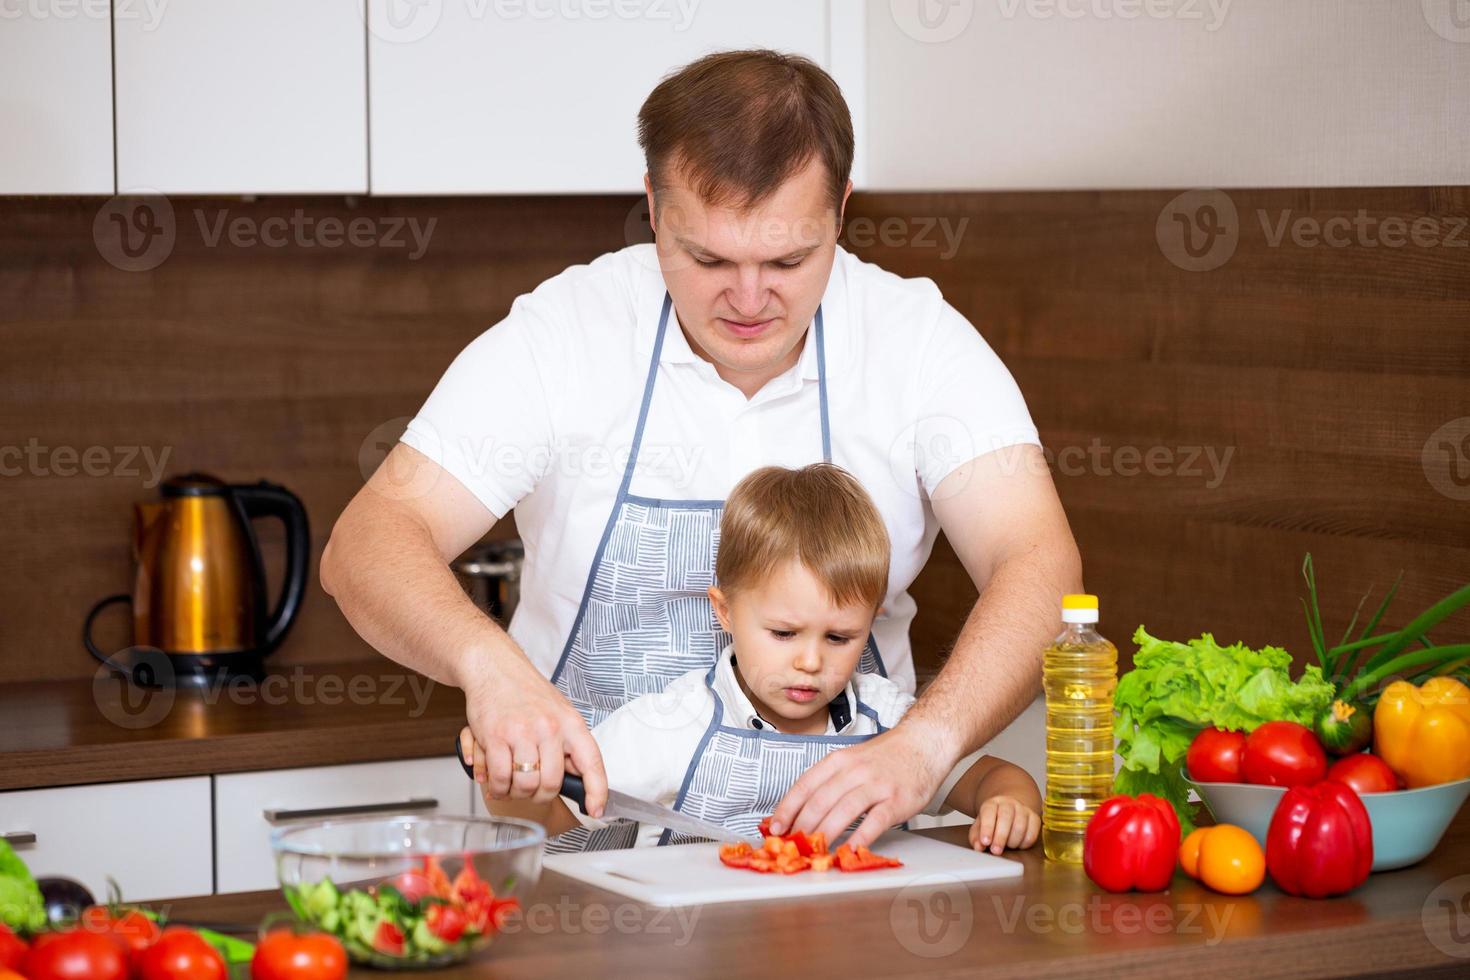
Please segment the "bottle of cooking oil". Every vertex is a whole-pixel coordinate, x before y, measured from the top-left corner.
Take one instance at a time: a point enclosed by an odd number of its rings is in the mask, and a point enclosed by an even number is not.
[[[1114,772],[1113,699],[1117,673],[1116,647],[1097,632],[1098,600],[1094,595],[1065,595],[1062,610],[1063,630],[1043,653],[1043,684],[1046,701],[1046,776],[1042,840],[1047,859],[1080,864],[1085,826],[1098,805],[1110,795]]]

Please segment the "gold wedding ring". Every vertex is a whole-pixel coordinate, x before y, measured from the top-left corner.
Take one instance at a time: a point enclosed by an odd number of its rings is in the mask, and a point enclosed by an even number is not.
[[[513,762],[513,771],[525,773],[538,771],[540,767],[539,760],[538,761],[529,763],[521,762]]]

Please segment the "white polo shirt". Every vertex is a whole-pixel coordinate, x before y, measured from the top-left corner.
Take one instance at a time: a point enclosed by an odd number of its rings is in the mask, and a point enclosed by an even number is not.
[[[569,269],[515,300],[507,317],[469,344],[450,366],[402,438],[466,486],[498,519],[513,508],[526,552],[519,605],[508,631],[547,677],[555,669],[577,611],[598,544],[616,498],[635,428],[665,292],[654,245],[636,245]],[[939,528],[929,498],[944,477],[968,460],[1005,446],[1040,443],[1023,398],[1006,368],[970,323],[944,300],[932,280],[897,277],[839,248],[822,304],[833,462],[853,473],[875,500],[893,546],[884,612],[872,628],[888,674],[905,692],[915,690],[908,632],[916,607],[907,589],[928,558]],[[815,332],[809,329],[797,364],[748,399],[694,352],[672,316],[660,357],[655,394],[631,493],[656,498],[724,499],[740,478],[763,465],[799,466],[822,459]]]
[[[675,802],[687,771],[713,718],[716,696],[723,706],[721,725],[735,728],[776,730],[758,713],[737,680],[733,647],[727,646],[718,659],[713,686],[705,684],[706,670],[693,670],[672,680],[661,693],[642,695],[624,705],[592,730],[602,756],[609,788],[671,808]],[[878,734],[879,727],[893,728],[916,700],[892,681],[873,674],[855,674],[838,700],[846,703],[834,713],[830,704],[826,735],[860,736]],[[656,846],[663,828],[641,823],[634,846]],[[959,772],[946,779],[925,812],[938,814]],[[564,801],[583,824],[590,827],[604,827],[605,822],[584,817],[571,801]],[[877,713],[877,720],[856,710],[859,701]],[[839,714],[844,722],[839,728],[833,714]]]

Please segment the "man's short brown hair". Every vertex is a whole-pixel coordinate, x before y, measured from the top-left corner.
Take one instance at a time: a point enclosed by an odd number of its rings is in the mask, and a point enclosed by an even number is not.
[[[877,610],[887,592],[890,546],[885,526],[870,496],[850,473],[830,463],[817,463],[796,470],[773,466],[756,470],[741,480],[730,494],[722,516],[716,566],[717,585],[730,595],[767,579],[782,564],[797,559],[822,582],[837,605],[866,604]]]
[[[766,50],[738,50],[710,54],[665,77],[647,98],[638,115],[639,138],[655,193],[667,184],[669,166],[677,168],[704,201],[747,209],[759,203],[814,158],[821,160],[828,172],[830,200],[835,211],[840,206],[851,171],[854,152],[854,136],[849,109],[834,79],[808,58]]]

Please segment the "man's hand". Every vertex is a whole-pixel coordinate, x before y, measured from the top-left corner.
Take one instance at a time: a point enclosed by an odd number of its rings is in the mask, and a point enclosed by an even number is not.
[[[583,776],[588,814],[599,818],[606,803],[607,782],[599,749],[578,711],[523,658],[509,669],[487,669],[481,672],[483,679],[464,685],[469,725],[475,739],[474,766],[476,781],[482,783],[489,799],[529,800],[541,804],[558,798],[564,773],[568,769]]]
[[[884,831],[918,813],[927,805],[954,764],[946,745],[915,725],[904,724],[862,743],[832,753],[808,770],[791,788],[772,815],[772,833],[786,833],[792,828],[810,833],[821,830],[831,841],[839,837],[860,816],[866,815],[849,840],[853,846],[869,845]]]

